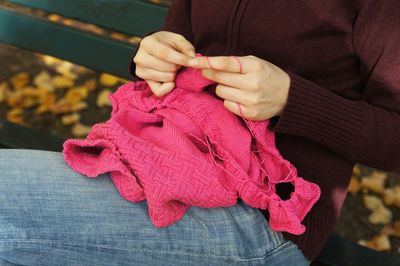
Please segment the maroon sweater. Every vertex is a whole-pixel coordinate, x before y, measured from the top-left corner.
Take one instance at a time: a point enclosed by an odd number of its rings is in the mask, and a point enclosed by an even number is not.
[[[287,71],[292,79],[287,104],[280,117],[274,119],[273,130],[276,134],[276,144],[282,155],[296,166],[301,177],[320,185],[322,196],[303,222],[308,230],[301,236],[283,234],[289,239],[296,243],[309,260],[315,259],[337,222],[346,193],[354,163],[358,162],[368,166],[399,173],[400,169],[400,5],[397,0],[326,0],[322,1],[308,0],[299,1],[293,0],[265,1],[261,0],[174,0],[162,29],[182,34],[191,42],[199,53],[210,56],[225,55],[253,55],[269,61]],[[289,193],[290,187],[282,187],[282,194]],[[134,65],[130,72],[134,75]]]

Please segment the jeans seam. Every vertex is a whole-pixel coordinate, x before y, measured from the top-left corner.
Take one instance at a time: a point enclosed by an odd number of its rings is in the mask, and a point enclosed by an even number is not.
[[[166,251],[162,251],[150,249],[134,248],[127,249],[106,245],[99,245],[87,244],[87,245],[64,242],[54,240],[40,239],[8,239],[6,240],[0,240],[0,243],[15,242],[27,243],[32,242],[54,243],[59,245],[85,247],[104,248],[106,249],[126,251],[138,251],[154,253],[162,254],[179,255],[185,256],[208,257],[212,257],[217,259],[228,260],[233,260],[238,262],[242,262],[256,260],[260,260],[264,258],[255,258],[243,259],[235,255],[229,256],[221,256],[214,254],[204,254],[188,253],[182,252]]]
[[[272,255],[277,252],[281,249],[290,244],[292,244],[292,242],[288,241],[283,242],[283,243],[272,250],[268,250],[262,257],[246,258],[238,258],[238,262],[256,261],[260,261],[263,260],[267,257],[271,255]]]
[[[290,241],[286,240],[288,241],[285,241],[274,249],[273,250],[269,250],[260,258],[263,259],[278,252],[279,250],[284,248],[289,245],[296,245]]]

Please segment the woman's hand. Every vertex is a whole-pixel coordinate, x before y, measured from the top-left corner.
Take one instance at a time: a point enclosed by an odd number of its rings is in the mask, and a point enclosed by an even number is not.
[[[160,31],[146,37],[141,41],[140,46],[136,55],[133,60],[136,65],[136,70],[135,74],[146,81],[154,94],[160,97],[171,91],[175,86],[174,82],[177,70],[186,65],[191,58],[195,57],[195,50],[192,44],[181,35],[165,31]]]
[[[188,63],[192,67],[202,69],[202,74],[204,77],[217,82],[216,94],[224,100],[224,106],[232,112],[238,115],[242,115],[248,119],[253,120],[265,120],[280,115],[286,104],[290,85],[290,78],[288,74],[278,67],[269,62],[253,56],[237,57],[222,57],[198,57],[193,59]],[[240,60],[241,64],[237,61]]]

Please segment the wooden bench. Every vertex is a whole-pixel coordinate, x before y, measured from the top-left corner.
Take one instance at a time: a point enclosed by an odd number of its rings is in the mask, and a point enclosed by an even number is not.
[[[0,0],[0,41],[29,50],[58,57],[99,71],[113,74],[122,77],[128,77],[127,65],[133,52],[136,48],[133,44],[114,39],[106,35],[98,34],[69,26],[21,11],[17,8],[2,5],[8,2],[59,15],[68,18],[94,24],[103,28],[121,33],[140,37],[150,31],[159,29],[166,14],[169,4],[173,0],[164,0],[162,4],[157,4],[142,0],[14,0],[6,1]],[[400,259],[396,257],[372,250],[332,235],[329,239],[319,257],[312,265],[400,265]],[[3,118],[0,118],[0,148],[19,148],[61,151],[63,141],[47,134],[9,122]]]
[[[55,56],[99,71],[113,74],[122,77],[128,77],[127,65],[132,54],[136,47],[129,43],[116,40],[106,36],[74,28],[36,16],[2,5],[0,9],[0,41],[29,50]],[[6,1],[0,0],[0,4],[9,2],[30,7],[39,10],[80,21],[94,24],[103,28],[134,36],[142,36],[152,30],[160,28],[169,6],[156,4],[142,0],[64,0],[14,0]]]

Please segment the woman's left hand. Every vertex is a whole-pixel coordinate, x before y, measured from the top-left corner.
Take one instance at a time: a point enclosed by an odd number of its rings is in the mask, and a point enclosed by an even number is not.
[[[290,78],[288,74],[278,67],[269,62],[254,56],[234,57],[218,56],[220,57],[198,57],[189,61],[189,65],[198,69],[202,69],[202,75],[206,78],[217,82],[216,94],[224,100],[224,106],[232,112],[240,116],[242,115],[249,120],[266,120],[280,115],[286,104],[290,85]],[[241,64],[237,61],[240,60]]]

